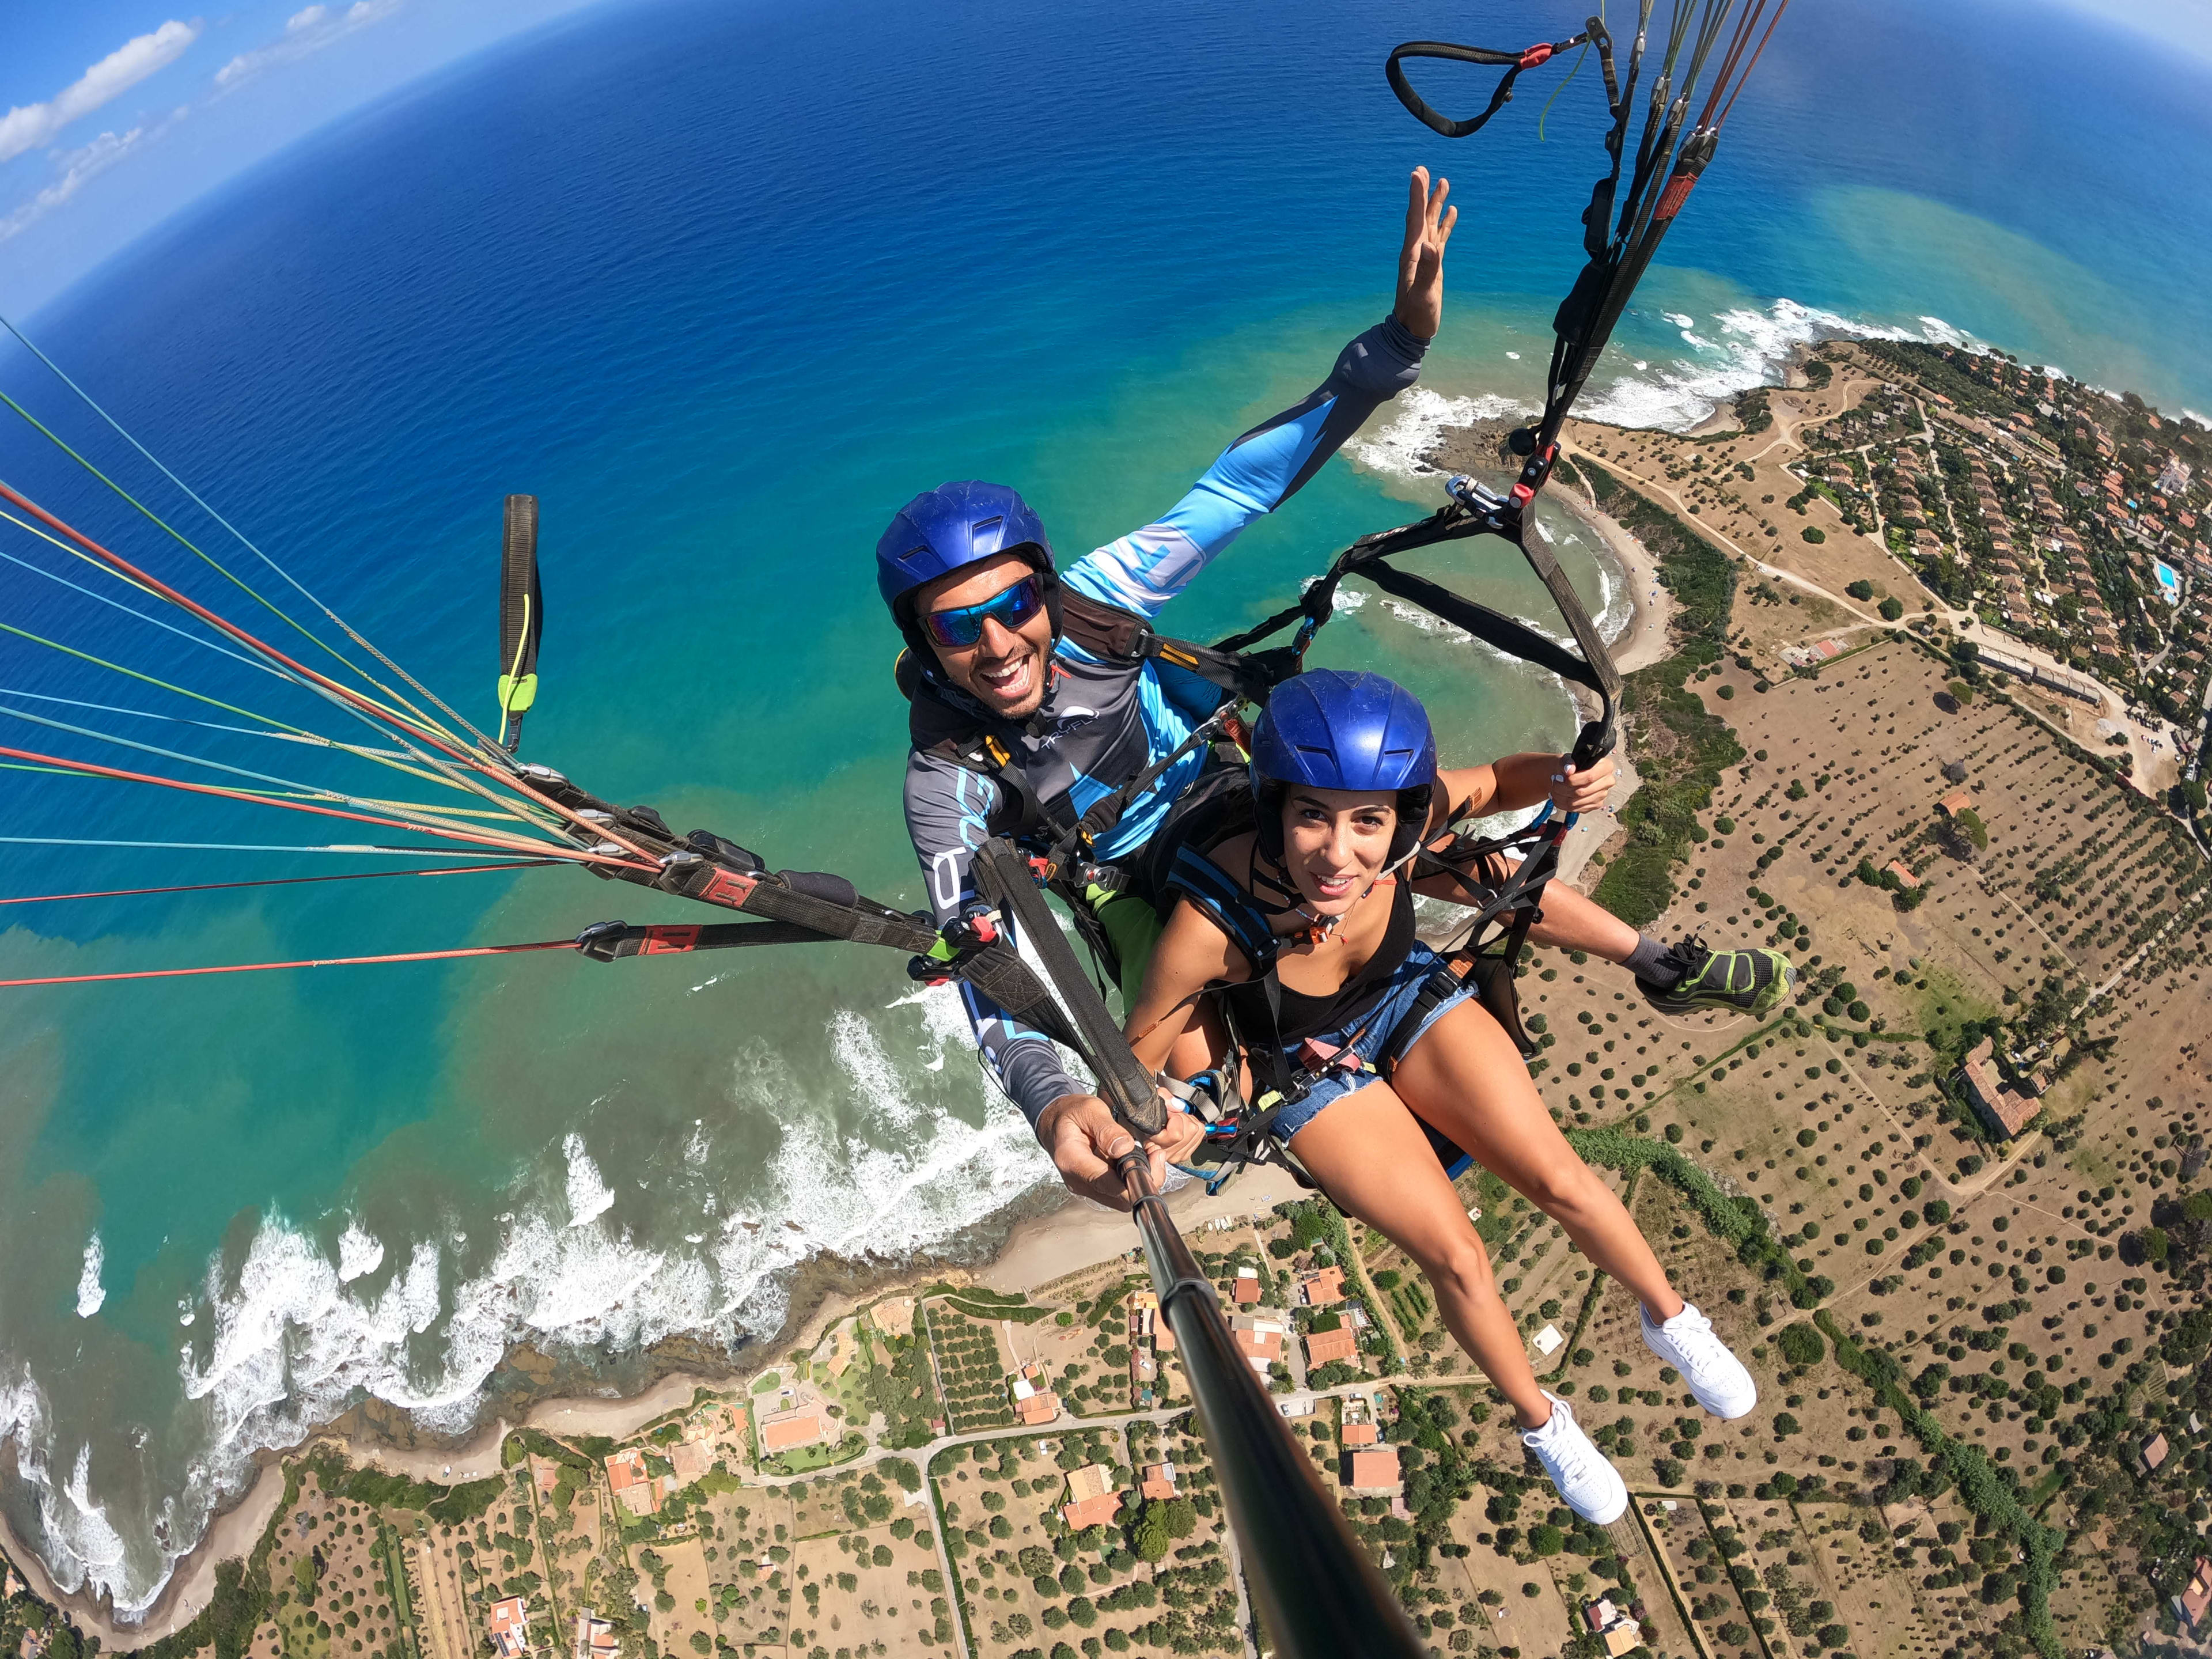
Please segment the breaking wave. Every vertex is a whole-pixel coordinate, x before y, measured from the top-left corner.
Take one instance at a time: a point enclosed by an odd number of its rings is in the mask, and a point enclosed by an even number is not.
[[[1584,417],[1626,427],[1686,431],[1700,423],[1729,399],[1757,386],[1778,386],[1790,354],[1797,347],[1834,339],[1916,340],[1978,349],[1980,343],[1937,317],[1921,316],[1916,327],[1889,326],[1855,320],[1784,298],[1763,311],[1747,307],[1723,311],[1705,319],[1709,328],[1687,313],[1660,313],[1678,332],[1689,352],[1669,362],[1648,359],[1635,363],[1636,371],[1588,390],[1577,411]]]
[[[1437,471],[1421,458],[1433,450],[1443,430],[1490,420],[1536,413],[1531,406],[1497,394],[1449,397],[1418,386],[1396,399],[1395,417],[1372,436],[1354,439],[1346,447],[1357,460],[1376,470],[1408,477],[1429,476]]]
[[[681,1333],[735,1348],[776,1332],[788,1313],[794,1269],[822,1255],[893,1265],[945,1243],[1052,1178],[1050,1165],[1016,1114],[994,1110],[979,1129],[911,1094],[908,1077],[942,1071],[947,1054],[966,1048],[966,1021],[956,989],[921,988],[872,1015],[842,1009],[828,1023],[841,1096],[835,1112],[815,1111],[781,1056],[762,1043],[733,1058],[729,1093],[741,1119],[776,1122],[782,1139],[738,1203],[699,1187],[673,1240],[638,1237],[581,1133],[569,1133],[513,1183],[490,1243],[465,1255],[465,1233],[387,1243],[350,1218],[331,1253],[311,1224],[267,1214],[234,1268],[210,1261],[191,1335],[177,1361],[185,1395],[202,1413],[204,1445],[182,1492],[161,1499],[159,1514],[115,1523],[94,1487],[91,1446],[56,1447],[46,1398],[27,1368],[0,1382],[0,1441],[14,1442],[20,1474],[37,1492],[47,1567],[64,1590],[110,1597],[119,1620],[143,1618],[217,1509],[251,1483],[257,1451],[283,1449],[368,1398],[405,1409],[425,1431],[459,1435],[476,1426],[485,1382],[518,1344],[572,1358],[636,1351]],[[88,1246],[80,1311],[97,1291],[98,1237]],[[703,1125],[695,1125],[679,1161],[693,1170],[704,1160]]]
[[[106,1297],[101,1278],[104,1263],[104,1246],[98,1232],[94,1231],[89,1237],[83,1253],[82,1268],[76,1292],[76,1310],[79,1318],[90,1318],[99,1312]]]

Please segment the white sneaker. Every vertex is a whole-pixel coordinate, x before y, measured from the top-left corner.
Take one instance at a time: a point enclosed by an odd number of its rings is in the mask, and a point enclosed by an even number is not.
[[[1566,1505],[1588,1522],[1603,1526],[1620,1517],[1629,1504],[1629,1493],[1620,1474],[1579,1427],[1568,1404],[1546,1391],[1553,1408],[1546,1424],[1522,1432],[1522,1442],[1535,1455]]]
[[[1710,1322],[1695,1306],[1686,1303],[1682,1310],[1662,1325],[1654,1325],[1648,1310],[1639,1310],[1644,1341],[1663,1361],[1679,1371],[1700,1406],[1723,1419],[1738,1419],[1753,1411],[1758,1399],[1755,1382],[1745,1366],[1712,1331]]]

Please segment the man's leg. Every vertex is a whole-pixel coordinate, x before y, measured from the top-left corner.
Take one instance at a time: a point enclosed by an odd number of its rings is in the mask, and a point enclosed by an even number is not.
[[[1135,1006],[1150,958],[1165,924],[1152,904],[1134,894],[1115,893],[1094,901],[1094,912],[1115,954],[1119,968],[1118,986],[1125,1011]],[[1170,1076],[1188,1079],[1219,1063],[1229,1045],[1218,1018],[1209,1004],[1200,1007],[1200,1017],[1171,1050],[1165,1068]]]

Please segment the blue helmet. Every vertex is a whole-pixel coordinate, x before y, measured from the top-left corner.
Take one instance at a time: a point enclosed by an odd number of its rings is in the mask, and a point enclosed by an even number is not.
[[[1316,788],[1395,793],[1400,822],[1391,855],[1394,861],[1410,851],[1425,822],[1431,789],[1437,774],[1436,745],[1426,710],[1411,693],[1380,675],[1322,669],[1301,673],[1277,686],[1255,725],[1250,764],[1256,823],[1262,850],[1276,859],[1281,857],[1281,799],[1286,787],[1296,783]]]
[[[1024,556],[1042,577],[1045,598],[1055,638],[1060,630],[1060,594],[1050,549],[1041,520],[1012,488],[981,481],[951,481],[915,496],[900,510],[878,543],[877,556],[878,589],[921,664],[934,659],[913,615],[912,593],[931,580],[1005,552]]]

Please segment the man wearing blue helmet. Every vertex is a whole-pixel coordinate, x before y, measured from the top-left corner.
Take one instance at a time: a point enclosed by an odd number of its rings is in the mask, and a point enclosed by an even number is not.
[[[985,839],[1004,833],[1036,846],[1065,840],[1081,818],[1116,807],[1088,843],[1091,855],[1130,884],[1118,894],[1097,888],[1085,927],[1121,968],[1126,1006],[1160,926],[1157,837],[1170,812],[1204,795],[1208,747],[1188,743],[1222,702],[1223,690],[1149,638],[1149,623],[1247,526],[1297,491],[1379,405],[1413,383],[1441,318],[1443,253],[1455,219],[1446,182],[1412,173],[1394,311],[1345,347],[1326,380],[1306,398],[1237,439],[1166,515],[1056,571],[1042,522],[1012,488],[978,481],[951,482],[915,497],[896,514],[876,550],[879,587],[908,644],[898,677],[909,701],[912,748],[905,782],[905,813],[937,922],[953,929],[987,908],[974,889],[970,860]],[[987,1066],[1036,1129],[1070,1188],[1112,1204],[1123,1201],[1105,1155],[1125,1134],[1102,1101],[1071,1079],[1054,1045],[964,984],[961,989]],[[1564,887],[1540,939],[1631,964],[1652,995],[1674,995],[1682,1006],[1765,1006],[1779,992],[1772,982],[1707,993],[1686,975],[1705,971],[1704,959],[1677,958]],[[1602,803],[1613,775],[1608,761],[1580,775],[1554,755],[1519,755],[1494,763],[1504,801],[1550,796],[1559,811],[1588,811]],[[1121,800],[1151,768],[1159,769],[1149,786]],[[1173,1136],[1154,1156],[1182,1151]]]
[[[1042,522],[1012,489],[977,481],[952,482],[915,497],[895,518],[877,548],[878,585],[909,647],[900,672],[913,711],[904,809],[935,917],[942,926],[982,909],[969,874],[972,854],[994,833],[1042,832],[1048,839],[1176,750],[1217,708],[1222,691],[1170,660],[1129,654],[1116,631],[1151,620],[1246,527],[1298,490],[1376,408],[1416,380],[1422,357],[1441,320],[1443,253],[1456,218],[1446,182],[1412,173],[1394,310],[1346,345],[1324,381],[1308,397],[1237,439],[1168,514],[1056,572]],[[964,986],[963,991],[987,1064],[1034,1125],[1054,1102],[1079,1098],[1104,1111],[1066,1073],[1055,1047]],[[1103,861],[1124,858],[1144,846],[1207,763],[1203,746],[1170,767],[1124,810],[1093,849]],[[1139,958],[1158,929],[1151,905],[1133,898],[1102,908],[1106,931],[1126,960]]]
[[[1618,1472],[1576,1425],[1571,1407],[1538,1385],[1516,1322],[1497,1291],[1484,1248],[1423,1126],[1439,1132],[1561,1224],[1586,1257],[1642,1302],[1644,1338],[1711,1413],[1735,1419],[1754,1407],[1755,1382],[1697,1310],[1682,1298],[1619,1199],[1575,1153],[1544,1106],[1511,1039],[1477,990],[1415,936],[1413,893],[1455,897],[1449,878],[1407,879],[1407,866],[1426,838],[1468,811],[1534,805],[1540,787],[1513,787],[1491,766],[1440,771],[1427,714],[1412,695],[1379,676],[1322,670],[1301,674],[1278,688],[1254,732],[1250,827],[1204,850],[1183,845],[1169,882],[1179,893],[1127,1022],[1137,1058],[1154,1071],[1236,1070],[1241,1048],[1267,1132],[1289,1150],[1335,1203],[1397,1243],[1429,1278],[1444,1323],[1514,1407],[1525,1441],[1576,1513],[1603,1525],[1622,1515],[1629,1498]],[[1210,1000],[1226,1024],[1199,1015]]]

